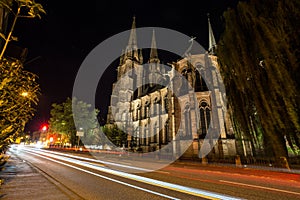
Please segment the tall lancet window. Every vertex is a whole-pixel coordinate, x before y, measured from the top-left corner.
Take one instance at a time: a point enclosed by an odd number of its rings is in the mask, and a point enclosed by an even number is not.
[[[142,119],[145,119],[149,117],[149,106],[147,101],[144,106],[142,108]]]
[[[208,91],[208,88],[205,82],[205,79],[203,78],[204,76],[204,71],[202,70],[200,72],[197,70],[195,71],[196,75],[196,81],[195,85],[194,89],[195,87],[195,92],[199,92]],[[202,68],[203,70],[203,67],[201,67]]]
[[[150,108],[148,104],[145,108],[146,108],[145,111],[146,111],[145,116],[147,118],[151,117],[150,116]]]
[[[165,132],[165,136],[164,134],[162,143],[165,144],[166,144],[171,141],[171,134],[170,136],[171,132],[169,128],[169,119],[165,122],[164,126]]]
[[[185,133],[183,133],[183,137],[188,137],[192,134],[191,131],[192,133],[191,126],[191,118],[190,109],[189,105],[186,105],[184,112],[184,116],[185,124],[184,123],[185,129]]]
[[[159,133],[159,124],[156,122],[155,122],[153,130],[153,136],[152,136],[154,140],[152,141],[156,143],[158,142],[157,137],[157,136]]]
[[[181,73],[182,75],[180,82],[181,80],[181,84],[180,95],[184,95],[188,93],[189,86],[188,79],[188,73],[187,69],[183,69]]]
[[[200,110],[199,108],[200,114],[200,119],[199,123],[200,131],[200,138],[204,138],[206,135],[210,124],[211,118],[211,110],[207,102],[203,101],[200,104]]]
[[[139,120],[139,116],[138,118],[139,114],[139,109],[137,108],[136,107],[133,121]]]
[[[153,108],[153,115],[151,116],[155,116],[159,114],[159,102],[158,98],[156,98],[154,99]]]
[[[141,108],[140,104],[137,104],[136,109],[136,120],[140,120],[141,118]]]
[[[164,106],[165,112],[167,115],[169,107],[169,103],[167,95],[166,95],[163,100],[164,100]]]
[[[144,145],[149,145],[149,127],[146,125],[145,124],[144,131]]]

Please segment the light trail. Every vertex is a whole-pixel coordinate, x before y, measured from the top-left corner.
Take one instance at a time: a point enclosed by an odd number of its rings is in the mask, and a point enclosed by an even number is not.
[[[180,200],[180,199],[167,195],[150,190],[140,187],[124,182],[114,179],[98,174],[81,168],[74,166],[70,164],[65,163],[51,158],[46,157],[37,153],[27,151],[27,153],[49,160],[53,162],[55,162],[66,166],[83,172],[99,177],[107,180],[121,184],[127,186],[140,190],[153,194],[164,197],[169,199]]]
[[[48,151],[46,150],[38,149],[36,150],[41,151],[54,154],[59,155],[65,156],[78,159],[94,162],[101,163],[101,164],[105,164],[119,167],[132,169],[146,172],[151,172],[154,170],[142,168],[138,167],[130,166],[122,164],[110,162],[88,158],[72,155],[68,154],[64,154],[59,152]]]
[[[236,182],[229,181],[223,180],[218,180],[221,182],[228,183],[230,184],[243,186],[256,188],[265,190],[269,190],[279,192],[287,193],[296,195],[300,196],[300,193],[298,192],[289,191],[280,189],[273,188],[261,186],[248,184]]]
[[[26,151],[36,155],[36,154],[40,154],[54,158],[72,163],[103,172],[117,176],[137,181],[141,182],[158,187],[160,187],[179,192],[187,194],[204,198],[209,199],[215,199],[213,200],[220,199],[232,200],[236,200],[239,198],[236,198],[219,194],[203,190],[198,189],[175,184],[157,180],[140,176],[110,169],[103,167],[90,163],[83,161],[77,160],[63,156],[50,154],[45,152],[41,152],[39,151],[37,152],[31,149],[23,149]]]

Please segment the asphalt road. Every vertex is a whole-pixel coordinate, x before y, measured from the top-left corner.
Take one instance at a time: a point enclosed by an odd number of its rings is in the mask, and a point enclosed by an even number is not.
[[[133,161],[121,162],[117,159],[111,158],[109,162],[95,159],[91,155],[75,154],[24,147],[25,148],[15,148],[13,152],[19,157],[42,171],[57,182],[63,190],[67,190],[79,199],[187,199],[282,199],[300,199],[300,174],[239,168],[225,167],[177,162],[155,171],[151,171],[147,172],[147,163],[138,168],[139,173],[129,173],[121,168],[131,168],[136,165]],[[115,166],[119,166],[117,170]]]

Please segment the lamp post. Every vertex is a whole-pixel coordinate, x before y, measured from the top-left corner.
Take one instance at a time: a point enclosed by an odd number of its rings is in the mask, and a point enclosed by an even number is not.
[[[78,129],[81,131],[77,131],[76,136],[78,136],[78,146],[79,148],[80,137],[83,136],[84,136],[83,128],[81,127]]]

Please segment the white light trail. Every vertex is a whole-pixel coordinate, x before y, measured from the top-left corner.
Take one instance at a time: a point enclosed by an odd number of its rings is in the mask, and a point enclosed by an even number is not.
[[[194,188],[184,186],[157,180],[136,175],[110,169],[103,167],[87,162],[74,159],[63,156],[57,155],[53,155],[52,152],[50,153],[38,151],[30,149],[24,149],[25,151],[30,152],[36,155],[36,154],[40,154],[54,158],[72,163],[103,172],[115,175],[121,177],[141,182],[158,187],[160,187],[175,191],[208,199],[216,199],[233,200],[237,200],[238,198],[228,196]],[[82,157],[79,158],[82,159]]]
[[[151,172],[154,170],[142,168],[138,167],[130,166],[117,163],[109,162],[101,160],[99,160],[88,158],[78,156],[67,154],[62,154],[64,153],[50,151],[39,149],[39,151],[41,151],[54,154],[59,155],[65,156],[78,159],[83,160],[105,164],[119,167],[132,169],[146,172]]]
[[[48,160],[64,165],[78,170],[86,173],[91,174],[98,177],[114,182],[127,186],[140,190],[150,193],[167,198],[175,200],[180,200],[180,199],[167,195],[153,191],[140,187],[124,182],[114,179],[98,174],[81,168],[65,163],[57,160],[40,155],[36,153],[31,152],[27,152],[29,153],[39,157],[41,157]]]
[[[218,180],[221,182],[237,185],[249,187],[257,188],[265,190],[269,190],[274,191],[286,193],[297,195],[299,195],[300,197],[300,193],[298,192],[289,191],[280,189],[273,188],[261,186],[255,185],[247,184],[236,182],[229,181],[223,180]]]

